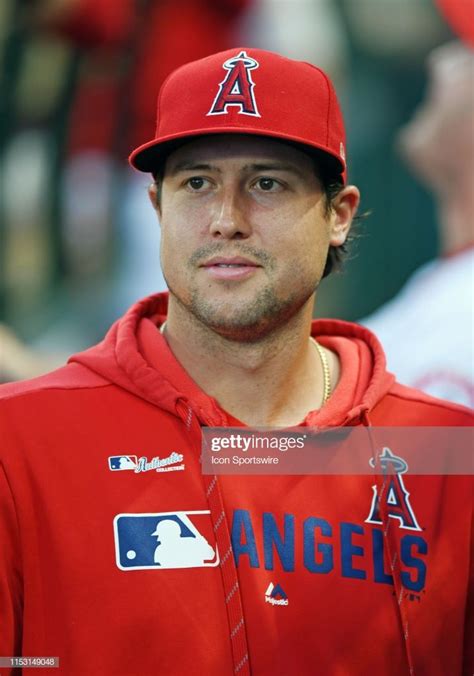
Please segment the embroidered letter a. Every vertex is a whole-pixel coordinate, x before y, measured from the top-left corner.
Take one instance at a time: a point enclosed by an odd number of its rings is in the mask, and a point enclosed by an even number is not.
[[[369,516],[365,519],[366,523],[382,524],[381,509],[381,499],[388,518],[398,519],[401,529],[421,531],[420,527],[410,503],[409,494],[405,487],[402,475],[408,470],[408,465],[404,459],[393,454],[388,447],[379,456],[384,476],[384,489],[382,498],[378,495],[377,486],[372,486],[373,493]],[[374,466],[372,458],[370,464]]]
[[[253,116],[260,117],[253,92],[254,84],[251,77],[251,70],[258,68],[259,64],[256,60],[248,56],[244,50],[236,56],[231,58],[224,62],[223,67],[228,71],[224,79],[219,85],[219,89],[215,99],[207,115],[220,115],[228,113],[228,106],[236,106],[240,108],[239,113]]]

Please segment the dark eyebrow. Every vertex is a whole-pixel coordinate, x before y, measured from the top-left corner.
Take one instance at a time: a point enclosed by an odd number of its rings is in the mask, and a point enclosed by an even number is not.
[[[298,176],[302,176],[303,172],[294,165],[281,162],[265,162],[261,163],[255,163],[244,165],[241,172],[250,171],[264,172],[267,171],[283,171],[290,172]],[[221,174],[221,170],[219,167],[209,164],[190,161],[182,161],[173,166],[168,173],[173,176],[183,171],[215,171]]]
[[[178,163],[168,172],[172,177],[182,171],[215,171],[220,172],[221,170],[219,168],[209,164],[195,162],[189,161],[183,161]]]
[[[244,166],[242,170],[250,170],[259,172],[272,171],[284,171],[293,173],[299,176],[305,175],[296,165],[280,162],[265,162],[263,163],[254,163]]]

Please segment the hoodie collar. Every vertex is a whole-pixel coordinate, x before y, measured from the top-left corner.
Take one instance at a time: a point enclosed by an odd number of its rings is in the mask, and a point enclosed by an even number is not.
[[[368,424],[368,414],[389,390],[395,381],[395,376],[386,370],[386,359],[381,344],[371,331],[357,324],[340,320],[328,319],[312,321],[312,335],[322,345],[337,353],[341,362],[341,375],[340,380],[327,404],[313,417],[310,413],[310,424],[322,427],[343,425]]]
[[[224,426],[238,422],[224,411],[215,400],[200,389],[183,368],[174,356],[163,337],[157,329],[166,319],[168,299],[168,293],[161,293],[144,299],[131,307],[127,313],[113,325],[103,341],[99,345],[72,357],[70,361],[79,363],[126,390],[176,415],[179,401],[185,400],[203,425]],[[327,427],[367,423],[367,414],[392,386],[395,377],[386,371],[385,357],[378,341],[368,329],[352,323],[336,320],[315,320],[312,324],[312,335],[324,346],[336,352],[341,360],[341,379],[324,408],[309,413],[303,424],[320,427]]]

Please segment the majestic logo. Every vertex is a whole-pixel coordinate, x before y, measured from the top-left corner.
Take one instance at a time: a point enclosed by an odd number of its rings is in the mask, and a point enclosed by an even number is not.
[[[184,470],[185,466],[183,461],[184,457],[181,453],[172,452],[169,456],[162,458],[158,456],[154,457],[149,462],[144,455],[138,459],[136,455],[132,455],[112,456],[108,458],[109,470],[114,471],[132,470],[135,473],[145,472],[154,470],[159,473]]]
[[[382,500],[388,517],[398,520],[402,529],[418,531],[422,530],[419,525],[410,503],[409,494],[405,487],[402,475],[408,471],[408,465],[404,459],[393,454],[389,448],[384,448],[379,458],[384,477],[384,488]],[[382,524],[382,520],[380,514],[381,502],[376,485],[372,485],[373,496],[369,515],[365,523]],[[372,457],[368,462],[374,469],[375,463]]]
[[[253,90],[255,85],[251,76],[251,71],[259,67],[259,63],[254,59],[248,56],[245,51],[241,51],[238,55],[229,59],[223,63],[223,68],[228,71],[224,79],[219,85],[219,89],[214,101],[207,115],[219,115],[226,114],[229,106],[236,106],[240,108],[239,113],[253,116],[260,117],[256,103]]]
[[[275,585],[271,581],[265,593],[265,601],[273,605],[287,606],[289,603],[287,596],[283,589],[279,584]]]
[[[207,538],[213,538],[212,525],[209,517],[210,511],[181,511],[177,512],[133,514],[118,514],[114,520],[114,531],[116,563],[121,570],[166,569],[207,567],[216,567],[219,563],[217,548],[210,545]]]

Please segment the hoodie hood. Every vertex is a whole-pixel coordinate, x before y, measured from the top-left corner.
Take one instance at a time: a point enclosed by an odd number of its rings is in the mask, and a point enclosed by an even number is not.
[[[183,369],[169,348],[164,338],[157,329],[166,319],[168,302],[168,293],[161,293],[146,298],[133,305],[122,318],[115,322],[100,344],[71,357],[69,361],[78,363],[102,377],[107,381],[163,409],[181,417],[180,411],[183,405],[191,409],[202,424],[213,426],[225,426],[229,424],[226,414],[215,400],[204,393]],[[338,353],[341,363],[341,378],[330,398],[322,409],[308,414],[305,424],[321,427],[330,427],[344,425],[369,424],[370,412],[391,387],[395,377],[386,371],[385,356],[378,340],[368,329],[352,323],[332,319],[312,321],[312,334],[322,345]]]

